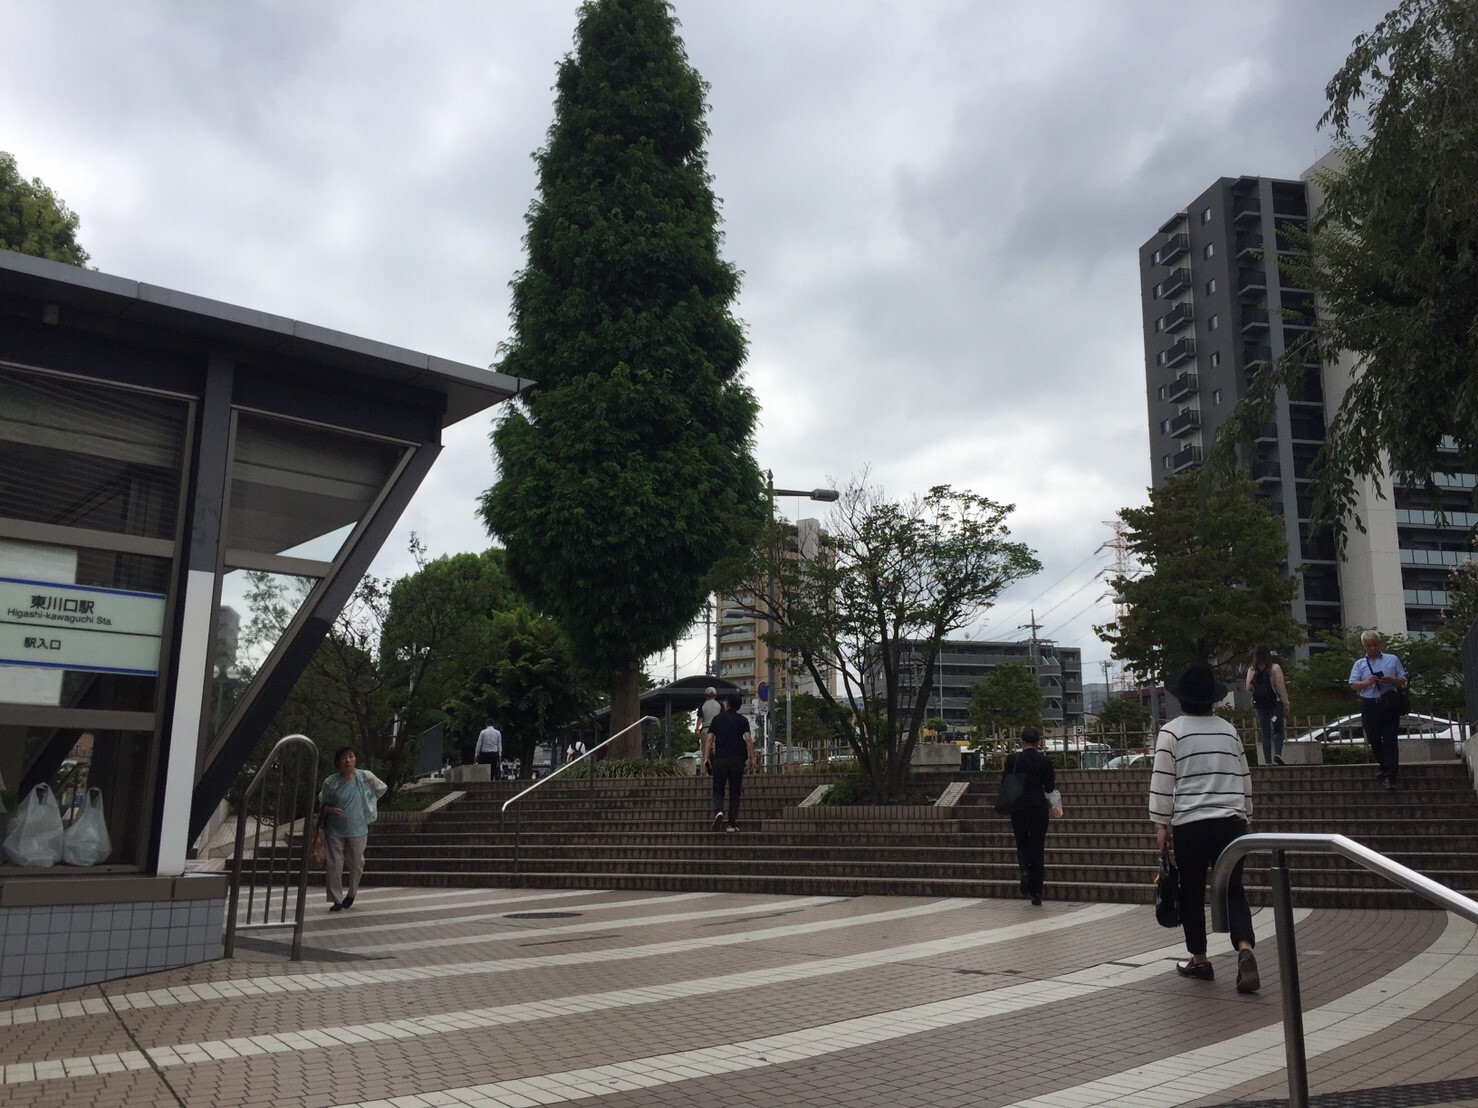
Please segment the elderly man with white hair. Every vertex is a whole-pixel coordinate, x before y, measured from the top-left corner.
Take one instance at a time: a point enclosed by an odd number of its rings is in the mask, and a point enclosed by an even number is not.
[[[716,689],[708,686],[705,690],[705,699],[698,710],[697,730],[700,740],[709,730],[714,718],[720,714],[722,707],[716,697]]]
[[[1398,692],[1407,685],[1406,673],[1398,656],[1383,652],[1380,633],[1368,629],[1361,638],[1365,656],[1355,662],[1349,678],[1350,686],[1360,697],[1363,730],[1377,765],[1377,775],[1388,791],[1395,791],[1399,764],[1399,732],[1402,709]]]

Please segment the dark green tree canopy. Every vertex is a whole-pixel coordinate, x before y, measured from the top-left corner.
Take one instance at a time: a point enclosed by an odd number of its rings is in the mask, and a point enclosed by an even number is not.
[[[1126,617],[1094,630],[1111,646],[1113,657],[1128,662],[1142,679],[1158,679],[1192,661],[1206,661],[1228,673],[1261,642],[1284,652],[1303,639],[1303,628],[1287,612],[1297,588],[1297,580],[1279,575],[1287,550],[1281,524],[1264,503],[1253,499],[1250,481],[1224,482],[1215,487],[1203,472],[1169,479],[1160,489],[1151,490],[1149,507],[1121,509],[1119,516],[1129,526],[1128,547],[1145,571],[1137,576],[1116,576],[1109,582],[1126,603]]]
[[[1299,283],[1315,291],[1321,304],[1313,340],[1326,366],[1342,356],[1354,364],[1353,381],[1333,416],[1315,468],[1315,513],[1341,535],[1356,503],[1357,480],[1388,473],[1418,485],[1458,465],[1478,469],[1478,5],[1468,0],[1404,0],[1355,46],[1326,89],[1330,106],[1320,125],[1334,130],[1338,165],[1314,178],[1323,200],[1304,234],[1290,226],[1288,237],[1303,251],[1280,260]],[[1270,417],[1279,387],[1300,390],[1307,348],[1294,345],[1276,369],[1256,379],[1218,442],[1218,457],[1228,465],[1233,441],[1248,441],[1254,429]]]
[[[540,191],[527,216],[527,264],[513,279],[513,330],[497,368],[537,383],[493,433],[502,476],[481,503],[488,528],[505,540],[510,573],[521,589],[564,627],[580,659],[614,673],[613,725],[635,719],[635,675],[641,658],[671,642],[702,609],[711,568],[726,549],[752,542],[764,512],[762,481],[750,451],[758,404],[739,374],[746,350],[742,328],[731,312],[739,274],[719,253],[718,211],[706,165],[705,85],[686,59],[671,7],[663,0],[588,0],[580,9],[575,51],[559,65],[554,121],[537,159]]]
[[[1025,664],[1010,661],[994,667],[971,690],[969,713],[971,723],[981,738],[1001,732],[1014,733],[1024,726],[1039,724],[1045,700],[1037,679]]]
[[[13,155],[0,150],[0,248],[80,266],[88,261],[89,256],[75,238],[80,218],[38,178],[27,180],[21,177]]]

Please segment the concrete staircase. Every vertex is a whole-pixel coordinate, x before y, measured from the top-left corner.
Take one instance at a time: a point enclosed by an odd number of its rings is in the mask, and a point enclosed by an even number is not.
[[[1018,876],[1009,822],[992,811],[996,775],[944,773],[919,777],[933,796],[954,781],[969,786],[952,808],[905,811],[829,809],[822,813],[798,809],[810,791],[834,778],[808,773],[747,778],[740,834],[712,831],[707,777],[552,782],[501,816],[500,805],[524,785],[510,781],[459,787],[467,794],[415,824],[383,821],[374,827],[368,848],[365,884],[716,891],[821,895],[1016,896]],[[1467,895],[1478,895],[1478,800],[1465,766],[1455,762],[1403,766],[1400,792],[1389,794],[1378,786],[1372,765],[1254,768],[1255,830],[1344,834]],[[1157,857],[1146,807],[1149,770],[1065,771],[1057,775],[1067,814],[1048,831],[1047,896],[1052,899],[1149,903]],[[1302,906],[1415,907],[1422,901],[1353,864],[1329,855],[1291,854],[1295,903]],[[1254,904],[1270,902],[1265,856],[1251,858],[1244,879]],[[518,834],[518,872],[514,873],[515,823]]]

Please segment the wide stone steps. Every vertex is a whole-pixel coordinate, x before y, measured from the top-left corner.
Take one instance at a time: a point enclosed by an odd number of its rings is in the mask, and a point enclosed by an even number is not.
[[[891,818],[887,812],[830,809],[823,813],[794,811],[825,775],[801,774],[747,781],[741,835],[711,830],[707,780],[692,778],[555,783],[524,799],[505,817],[500,805],[524,786],[510,781],[463,788],[466,797],[424,818],[418,828],[385,821],[371,833],[366,882],[377,884],[750,892],[849,896],[874,894],[1015,897],[1018,889],[1010,824],[991,810],[998,774],[955,774],[921,778],[926,794],[936,795],[953,780],[970,786],[946,818]],[[1255,830],[1344,834],[1470,896],[1478,892],[1478,803],[1465,769],[1456,763],[1403,767],[1402,788],[1394,796],[1377,787],[1371,766],[1286,767],[1254,770]],[[1058,778],[1069,815],[1053,823],[1048,840],[1047,896],[1058,899],[1149,903],[1156,858],[1147,810],[1149,771],[1063,771]],[[1295,903],[1313,906],[1412,907],[1418,899],[1341,857],[1298,853],[1289,856]],[[1255,904],[1270,902],[1266,855],[1249,857],[1244,880]],[[514,873],[515,829],[519,864]]]

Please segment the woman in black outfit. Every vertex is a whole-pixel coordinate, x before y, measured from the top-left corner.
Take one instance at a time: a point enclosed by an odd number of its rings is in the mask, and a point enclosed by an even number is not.
[[[1040,733],[1034,726],[1023,727],[1021,735],[1022,749],[1006,756],[1002,778],[1019,771],[1027,775],[1027,787],[1021,807],[1011,815],[1021,876],[1020,887],[1022,896],[1030,896],[1033,905],[1041,905],[1043,892],[1045,839],[1050,815],[1061,816],[1061,809],[1050,805],[1046,794],[1055,792],[1055,772],[1051,762],[1040,750]]]

